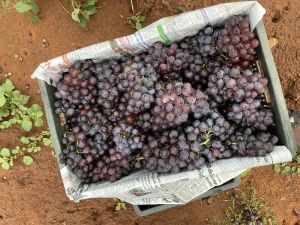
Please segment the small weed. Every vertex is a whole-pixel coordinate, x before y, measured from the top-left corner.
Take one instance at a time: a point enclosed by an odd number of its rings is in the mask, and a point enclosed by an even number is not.
[[[240,177],[244,177],[250,173],[251,172],[251,168],[248,169],[244,171],[244,172],[240,174]]]
[[[0,130],[8,128],[16,124],[20,124],[24,131],[29,131],[32,129],[33,125],[40,128],[43,124],[43,118],[42,120],[43,113],[40,106],[38,104],[34,104],[29,107],[26,106],[29,100],[29,96],[23,95],[19,90],[15,90],[15,87],[11,81],[8,78],[4,83],[0,85]]]
[[[225,212],[226,216],[226,220],[222,220],[214,218],[214,220],[212,224],[217,225],[250,225],[248,224],[255,225],[276,225],[277,223],[272,211],[262,200],[258,197],[254,188],[250,188],[245,192],[241,191],[233,193],[230,200],[232,205],[228,207],[230,209]]]
[[[0,151],[0,164],[3,170],[8,170],[14,165],[14,161],[21,156],[23,157],[23,163],[27,166],[32,164],[33,162],[33,158],[28,154],[36,153],[40,151],[41,150],[40,143],[42,142],[44,146],[52,146],[50,135],[48,130],[45,130],[36,135],[28,137],[22,136],[20,139],[21,145],[16,145],[13,149],[3,148]]]
[[[11,2],[11,0],[1,0],[1,4],[2,12],[0,15],[0,16],[4,15],[4,16],[8,14],[10,11],[13,5]]]
[[[116,211],[120,211],[125,209],[126,210],[127,209],[126,204],[125,202],[119,199],[113,199],[116,201],[115,210]]]
[[[142,24],[145,20],[146,19],[144,15],[141,13],[144,11],[140,11],[140,12],[136,14],[133,16],[125,18],[122,15],[121,18],[125,20],[127,24],[131,25],[130,26],[138,31],[139,30],[143,28]]]
[[[274,167],[274,171],[283,175],[293,175],[300,174],[300,153],[297,152],[292,162],[288,163],[275,164]]]
[[[16,3],[15,7],[17,11],[17,12],[22,13],[27,13],[29,19],[32,23],[36,23],[40,21],[40,19],[39,14],[40,10],[38,6],[35,1],[36,0],[20,0],[20,1]]]
[[[184,4],[180,3],[178,7],[179,12],[182,13],[186,12],[187,10],[186,11],[186,6]]]
[[[72,0],[72,10],[71,15],[73,20],[79,23],[82,28],[86,28],[87,27],[89,22],[90,16],[96,13],[97,11],[97,5],[96,7],[97,0],[85,0],[84,2],[80,2],[76,0]]]

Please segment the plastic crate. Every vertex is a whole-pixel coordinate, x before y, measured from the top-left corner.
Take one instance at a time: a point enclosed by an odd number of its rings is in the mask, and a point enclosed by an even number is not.
[[[290,150],[293,155],[296,153],[296,145],[292,130],[291,124],[290,124],[288,112],[283,94],[279,78],[274,61],[271,50],[269,46],[267,36],[263,22],[261,21],[254,30],[260,42],[260,45],[257,51],[259,59],[262,65],[263,72],[269,81],[268,88],[271,99],[271,107],[275,115],[276,130],[273,131],[279,136],[279,145],[285,145]],[[54,112],[54,108],[53,104],[54,100],[54,94],[55,88],[47,84],[46,82],[39,80],[39,84],[49,127],[54,148],[57,156],[59,155],[62,149],[62,145],[61,140],[63,133],[59,118]],[[174,207],[174,205],[169,206],[156,205],[150,209],[145,206],[142,207],[138,206],[133,207],[139,215],[145,215],[163,210],[167,208]],[[224,185],[205,193],[206,198],[211,194],[215,194],[226,189],[220,188]],[[64,166],[58,162],[60,169]],[[223,186],[227,187],[228,183]],[[202,194],[199,198],[203,198]]]

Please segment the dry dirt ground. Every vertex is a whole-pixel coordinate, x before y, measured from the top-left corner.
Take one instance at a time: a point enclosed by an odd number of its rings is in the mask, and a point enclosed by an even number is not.
[[[7,172],[0,170],[0,224],[7,225],[42,225],[47,224],[70,225],[82,224],[87,225],[106,225],[122,224],[126,225],[207,224],[207,220],[213,216],[224,215],[225,204],[222,193],[219,197],[213,197],[211,205],[204,200],[195,202],[143,218],[138,217],[131,208],[117,212],[113,212],[115,203],[112,199],[99,199],[82,201],[78,204],[69,201],[64,192],[55,157],[51,157],[51,150],[44,148],[41,153],[35,155],[35,161],[31,167],[24,167],[20,161],[14,168]],[[0,83],[4,80],[4,74],[12,72],[11,78],[19,90],[31,96],[31,103],[37,103],[42,104],[38,91],[37,80],[30,80],[30,75],[39,63],[75,49],[103,41],[130,34],[134,31],[120,18],[120,14],[126,17],[131,14],[129,0],[119,0],[99,1],[102,6],[96,15],[92,16],[89,28],[83,31],[62,8],[58,0],[36,1],[40,7],[42,20],[39,24],[33,25],[21,14],[17,14],[13,10],[6,16],[0,18],[0,65],[3,69],[0,73]],[[300,110],[300,41],[299,37],[300,31],[300,0],[264,0],[259,2],[268,10],[264,19],[269,37],[278,38],[279,44],[273,48],[273,52],[280,76],[288,107]],[[300,177],[284,177],[274,173],[272,166],[252,170],[250,175],[243,178],[240,188],[244,188],[250,184],[257,189],[259,196],[267,202],[275,212],[280,224],[294,225],[300,224],[299,219],[293,213],[294,208],[300,209]],[[187,6],[187,11],[227,1],[207,0],[192,0],[186,1],[164,0],[145,0],[139,2],[139,8],[145,10],[146,16],[146,25],[160,18],[178,13],[178,8],[180,1]],[[16,129],[1,131],[0,140],[0,147],[12,147],[17,139],[22,134]],[[43,48],[43,39],[47,40],[49,47]],[[17,54],[23,58],[23,62],[13,56]],[[67,7],[69,3],[65,0],[61,2]],[[28,83],[30,88],[25,88]]]

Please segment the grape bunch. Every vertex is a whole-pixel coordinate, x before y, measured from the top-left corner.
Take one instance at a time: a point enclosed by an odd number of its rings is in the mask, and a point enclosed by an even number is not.
[[[270,110],[266,109],[261,106],[261,102],[257,99],[246,99],[246,100],[240,103],[235,103],[230,106],[228,110],[227,118],[233,121],[237,124],[244,127],[250,127],[257,130],[266,131],[268,127],[272,125],[274,121],[273,120],[273,112]]]
[[[259,72],[253,72],[249,69],[245,70],[241,70],[236,68],[230,68],[226,66],[220,68],[216,68],[214,72],[209,76],[208,86],[206,90],[207,94],[212,96],[217,103],[223,103],[228,100],[233,100],[236,102],[240,102],[247,98],[251,99],[255,99],[259,94],[265,93],[265,87],[267,84],[267,79],[263,77]]]
[[[249,63],[255,59],[256,49],[259,45],[259,40],[255,39],[255,35],[250,29],[249,18],[240,16],[236,16],[231,18],[225,23],[224,28],[219,31],[219,37],[218,35],[217,45],[220,52],[226,54],[229,58],[230,63],[235,64],[242,68],[246,68],[251,64]]]
[[[151,111],[151,116],[150,123],[152,123],[152,130],[164,129],[178,126],[187,121],[190,113],[194,113],[192,114],[196,117],[201,117],[205,114],[209,113],[210,110],[207,101],[206,103],[207,96],[200,91],[200,90],[194,90],[190,83],[185,83],[178,82],[174,83],[170,83],[162,84],[156,86],[157,92],[155,103]]]
[[[259,44],[250,28],[248,18],[241,16],[234,16],[222,25],[205,27],[196,34],[167,45],[159,42],[155,43],[144,52],[133,56],[123,56],[117,59],[98,62],[87,60],[75,62],[56,84],[54,110],[63,120],[63,129],[64,135],[62,139],[63,149],[59,157],[60,162],[66,165],[85,183],[93,183],[103,181],[113,182],[139,169],[144,169],[160,173],[175,173],[197,169],[208,163],[233,157],[249,157],[264,156],[272,151],[279,139],[271,132],[275,124],[272,111],[264,99],[264,94],[268,80],[250,65],[256,57],[254,50]]]

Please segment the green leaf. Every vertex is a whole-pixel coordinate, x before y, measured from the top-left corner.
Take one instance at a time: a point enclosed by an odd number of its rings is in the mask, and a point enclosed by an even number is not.
[[[36,112],[41,111],[41,107],[37,104],[33,104],[30,108],[30,109],[32,112]]]
[[[39,152],[41,149],[42,148],[38,146],[34,146],[36,147],[33,147],[33,152]]]
[[[97,7],[95,6],[88,6],[83,8],[85,9],[81,12],[84,14],[85,13],[89,15],[92,15],[96,13],[97,11]]]
[[[142,15],[138,17],[138,19],[140,22],[144,22],[145,20],[145,16]]]
[[[1,165],[4,170],[9,170],[10,167],[8,162],[3,162],[2,165]]]
[[[32,128],[32,122],[28,119],[24,119],[22,122],[21,127],[26,131],[30,131]]]
[[[300,163],[300,155],[299,153],[296,157],[297,164],[298,163]]]
[[[86,0],[83,5],[83,7],[90,6],[94,6],[96,4],[97,0]]]
[[[52,142],[51,143],[51,139],[47,138],[43,138],[43,143],[45,146],[49,146]]]
[[[13,93],[13,95],[12,95],[15,101],[18,101],[20,104],[25,105],[28,103],[30,97],[26,95],[20,94],[22,93],[18,90],[14,90]]]
[[[79,18],[80,22],[79,22],[81,27],[84,28],[86,28],[88,24],[89,20],[82,14],[79,14]]]
[[[9,166],[12,167],[14,165],[13,160],[13,158],[11,158],[9,162]]]
[[[14,149],[10,152],[12,152],[12,154],[16,155],[20,153],[19,149]]]
[[[15,86],[13,84],[11,80],[7,79],[6,79],[4,83],[0,86],[0,91],[7,94],[11,92],[13,89],[14,91]]]
[[[1,91],[0,94],[0,107],[4,106],[6,102],[6,99],[3,93]]]
[[[43,125],[43,119],[39,118],[36,118],[36,119],[34,123],[35,126],[38,127],[44,126]]]
[[[277,173],[279,173],[281,170],[280,164],[275,164],[274,167],[274,171]]]
[[[6,148],[2,148],[0,152],[0,155],[4,157],[10,157],[10,150]]]
[[[299,168],[298,166],[297,171],[296,173],[299,174],[300,172],[300,166]]]
[[[121,205],[119,204],[117,204],[115,208],[115,211],[120,211],[121,209]]]
[[[80,9],[74,9],[74,10],[71,14],[72,19],[77,22],[80,23],[79,15],[80,11]]]
[[[43,116],[43,112],[42,111],[38,111],[37,113],[36,111],[36,117],[42,117]]]
[[[40,17],[38,15],[34,14],[29,14],[28,17],[31,22],[35,24],[36,23],[40,22]]]
[[[15,5],[17,12],[22,13],[28,12],[28,11],[32,10],[33,7],[31,5],[27,4],[24,3],[20,1],[21,2],[19,2]]]
[[[135,26],[136,30],[138,30],[142,29],[142,24],[140,22],[136,22]]]
[[[32,0],[30,1],[30,5],[32,6],[32,9],[31,9],[34,14],[37,15],[40,11],[39,7],[38,6],[35,2],[36,1]]]
[[[23,137],[25,136],[21,137],[20,141],[24,144],[29,144],[30,142],[28,137]]]
[[[243,177],[247,175],[251,172],[251,169],[250,168],[244,171],[244,172],[240,174],[240,177]]]
[[[297,171],[297,167],[296,166],[292,166],[291,171],[292,169],[293,174],[294,173]]]
[[[0,119],[1,121],[3,117],[7,117],[10,113],[7,107],[0,107]]]
[[[23,159],[23,163],[28,166],[32,164],[33,162],[33,158],[29,156],[24,156]]]

